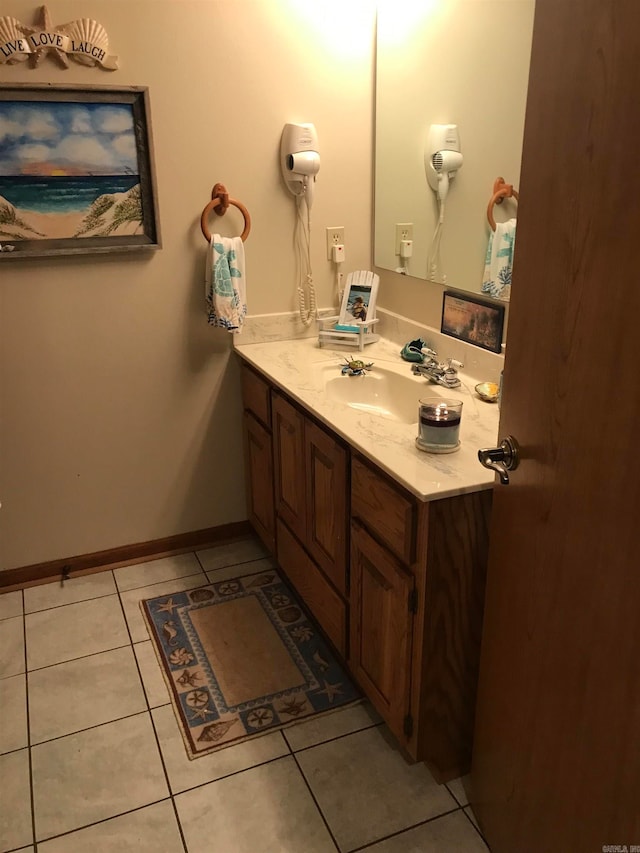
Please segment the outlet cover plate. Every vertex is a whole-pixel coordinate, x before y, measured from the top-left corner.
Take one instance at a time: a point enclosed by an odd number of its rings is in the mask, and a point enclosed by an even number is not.
[[[332,260],[332,247],[335,245],[344,245],[344,226],[326,227],[327,247],[327,256],[328,260]]]
[[[404,240],[413,240],[413,223],[397,223],[395,227],[395,254],[399,256],[401,249],[401,242]]]

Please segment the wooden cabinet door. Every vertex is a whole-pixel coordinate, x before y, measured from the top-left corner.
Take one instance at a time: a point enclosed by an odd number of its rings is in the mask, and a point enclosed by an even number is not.
[[[274,507],[272,445],[271,435],[251,413],[244,411],[244,441],[247,505],[249,521],[268,549],[273,553],[275,552],[275,512]]]
[[[305,426],[307,497],[307,548],[316,562],[338,590],[345,595],[346,589],[347,543],[348,518],[347,503],[347,451],[332,436],[308,419]]]
[[[273,430],[275,502],[277,513],[303,543],[306,538],[306,506],[304,432],[304,415],[290,404],[281,396],[274,392],[272,396],[272,424]]]
[[[393,555],[373,540],[358,522],[353,522],[351,532],[350,655],[350,665],[356,678],[391,730],[401,742],[406,742],[405,719],[409,711],[413,616],[410,610],[410,601],[414,586],[414,578]]]

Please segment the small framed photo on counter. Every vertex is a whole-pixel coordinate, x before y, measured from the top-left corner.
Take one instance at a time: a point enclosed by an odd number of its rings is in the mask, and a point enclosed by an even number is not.
[[[443,296],[443,303],[441,327],[442,333],[472,344],[496,353],[500,353],[502,341],[505,312],[505,306],[476,298],[468,295],[450,292],[445,292]]]
[[[375,319],[375,310],[378,282],[378,277],[372,273],[355,273],[349,275],[343,296],[339,321],[342,326]]]

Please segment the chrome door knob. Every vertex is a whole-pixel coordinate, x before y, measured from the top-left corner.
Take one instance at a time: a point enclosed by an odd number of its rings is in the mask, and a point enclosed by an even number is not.
[[[501,443],[499,447],[487,448],[478,450],[478,457],[481,464],[485,467],[494,470],[499,474],[501,484],[508,485],[510,481],[508,472],[517,469],[519,462],[519,447],[515,439],[511,436],[507,436]]]

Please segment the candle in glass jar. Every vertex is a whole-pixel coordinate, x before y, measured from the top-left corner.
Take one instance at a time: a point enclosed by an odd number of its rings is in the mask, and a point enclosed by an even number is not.
[[[459,442],[459,434],[461,418],[462,401],[439,398],[420,399],[420,418],[419,422],[420,436],[420,443],[424,446],[433,446],[434,449],[456,447]]]

